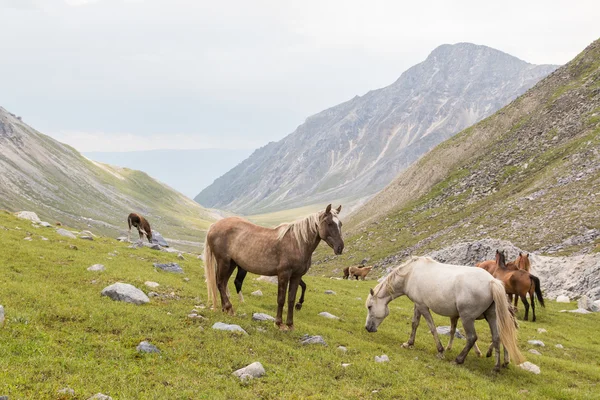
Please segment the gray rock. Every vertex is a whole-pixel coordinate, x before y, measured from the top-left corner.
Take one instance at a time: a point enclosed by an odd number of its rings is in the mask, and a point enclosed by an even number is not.
[[[591,312],[587,310],[579,308],[578,309],[572,310],[560,310],[560,312],[567,312],[583,314],[590,314]]]
[[[335,319],[339,320],[340,318],[334,315],[327,312],[322,312],[317,315],[319,315],[326,318],[331,319]]]
[[[322,336],[318,335],[312,336],[307,335],[309,334],[304,334],[299,342],[303,345],[316,344],[327,346],[327,345]]]
[[[117,301],[121,301],[138,305],[144,304],[149,302],[149,299],[147,295],[139,289],[129,284],[118,282],[103,289],[101,293],[103,296],[107,296],[113,300]]]
[[[41,221],[40,219],[35,212],[29,211],[21,211],[16,214],[17,217],[21,219],[25,219],[35,223],[40,223]]]
[[[275,318],[267,314],[263,313],[253,313],[252,319],[258,321],[275,321]]]
[[[347,351],[347,348],[345,346],[341,346],[341,345],[337,347],[338,350],[344,353],[348,352]]]
[[[163,264],[159,263],[153,263],[154,267],[158,268],[167,272],[178,273],[184,273],[183,269],[176,263],[172,262],[170,263]]]
[[[56,393],[66,395],[75,396],[75,392],[72,388],[66,387],[65,388],[58,390],[58,392]]]
[[[91,236],[85,235],[83,235],[79,237],[80,239],[93,241],[95,239]]]
[[[527,351],[532,354],[541,356],[542,355],[539,351],[534,349],[531,349]]]
[[[258,290],[253,292],[252,291],[251,295],[256,296],[263,296],[263,294],[261,290]]]
[[[257,378],[264,376],[266,372],[264,368],[260,362],[255,362],[247,366],[237,370],[233,372],[233,376],[234,375],[242,380]]]
[[[53,226],[49,223],[45,221],[42,221],[38,224],[41,225],[43,227],[51,227]]]
[[[127,242],[128,240],[127,236],[121,236],[116,239],[120,242]]]
[[[379,363],[388,362],[389,362],[389,357],[386,355],[384,354],[380,356],[375,356],[375,361]]]
[[[580,309],[584,309],[592,312],[596,312],[600,311],[600,310],[597,305],[596,302],[592,301],[588,296],[584,295],[578,300],[578,308]]]
[[[565,295],[560,295],[556,297],[556,302],[561,303],[569,303],[570,301],[569,297]]]
[[[181,260],[185,260],[184,255],[183,257],[182,253],[178,253],[177,258]]]
[[[159,244],[155,243],[142,242],[142,246],[144,246],[154,250],[161,250],[161,246]]]
[[[266,282],[274,284],[278,284],[278,277],[276,276],[261,276],[255,280],[259,281]]]
[[[95,264],[87,268],[88,271],[104,271],[105,269],[104,265],[100,264]]]
[[[561,344],[556,344],[555,347],[559,349],[564,349],[564,346]]]
[[[169,247],[168,243],[166,241],[162,235],[158,232],[156,231],[152,231],[152,243],[157,244],[162,247]]]
[[[340,365],[344,368],[346,368],[352,364],[348,363],[343,363]]]
[[[324,294],[325,293],[326,294],[335,295],[336,293],[335,291],[331,290],[325,290]]]
[[[4,308],[1,304],[0,307],[0,327],[4,324],[5,318],[5,313]]]
[[[527,371],[531,372],[535,374],[540,374],[541,372],[540,368],[536,365],[530,362],[527,361],[519,365],[519,367]]]
[[[543,328],[538,328],[537,331],[539,334],[546,333],[547,333],[547,330]]]
[[[56,230],[57,233],[62,236],[74,239],[76,238],[75,234],[65,229],[61,228],[60,228]]]
[[[145,286],[152,288],[156,288],[160,286],[160,284],[156,282],[148,281],[144,282]]]
[[[438,334],[450,336],[450,326],[437,326],[436,329]],[[455,332],[455,337],[461,339],[465,339],[465,336],[460,332],[458,328],[457,328]]]
[[[249,334],[242,328],[238,325],[232,324],[227,324],[220,322],[216,322],[218,323],[213,324],[212,328],[218,330],[230,331],[235,332],[240,332],[245,335]]]
[[[545,345],[542,341],[538,340],[528,340],[528,343],[532,345],[541,347],[545,347]]]
[[[112,397],[109,396],[101,393],[98,393],[89,398],[86,400],[112,400]]]
[[[141,341],[136,348],[137,351],[141,353],[160,353],[160,351],[157,347],[146,341]]]

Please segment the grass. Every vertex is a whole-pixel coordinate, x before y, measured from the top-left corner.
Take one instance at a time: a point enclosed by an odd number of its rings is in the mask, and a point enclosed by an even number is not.
[[[459,339],[445,360],[438,360],[432,340],[424,321],[419,328],[415,349],[399,348],[409,335],[413,304],[404,297],[390,304],[390,314],[377,333],[368,334],[364,329],[364,300],[374,281],[341,281],[312,276],[305,277],[308,289],[303,310],[295,314],[295,332],[279,332],[269,323],[251,321],[252,312],[275,313],[276,286],[248,278],[245,285],[246,303],[240,305],[234,298],[235,317],[199,308],[206,320],[192,320],[186,316],[207,298],[201,262],[191,255],[180,261],[172,255],[147,249],[129,250],[126,245],[107,238],[99,238],[93,242],[57,236],[51,228],[33,228],[29,222],[17,219],[6,213],[0,213],[0,302],[5,308],[6,322],[0,329],[0,395],[8,395],[12,399],[64,399],[56,392],[65,387],[74,388],[77,398],[85,399],[100,391],[117,399],[133,399],[360,398],[388,399],[405,398],[451,399],[456,398],[554,398],[585,399],[597,396],[600,377],[600,343],[596,333],[600,327],[599,314],[581,315],[557,312],[574,306],[549,302],[547,309],[539,309],[537,323],[521,322],[520,346],[527,358],[542,369],[541,375],[534,375],[512,366],[498,374],[492,374],[493,360],[469,355],[463,367],[450,364],[465,342]],[[140,307],[99,296],[103,287],[118,281],[127,282],[148,292],[143,283],[149,280],[161,283],[155,291],[164,296]],[[243,384],[232,375],[232,371],[258,360],[266,369],[266,376]],[[184,276],[156,271],[152,262],[178,261],[185,271]],[[212,330],[212,324],[218,321],[239,324],[248,332],[247,336]],[[303,346],[298,342],[304,333],[323,336],[329,346]],[[161,354],[138,354],[135,348],[141,340],[147,340],[161,348]],[[529,339],[542,339],[546,344],[540,357],[527,353]],[[485,323],[477,321],[481,348],[486,347],[490,336]],[[97,274],[85,269],[96,263],[103,263],[107,270]],[[317,315],[323,310],[341,317],[339,321],[325,319]],[[374,363],[374,355],[389,355],[390,363]],[[436,317],[436,324],[448,325],[448,319]],[[257,288],[264,293],[263,297],[249,296]],[[347,346],[347,354],[336,349],[338,345]],[[335,290],[337,295],[324,295],[326,289]],[[547,329],[548,333],[536,333],[539,327]],[[560,342],[565,349],[553,347]],[[32,241],[22,240],[31,235]]]

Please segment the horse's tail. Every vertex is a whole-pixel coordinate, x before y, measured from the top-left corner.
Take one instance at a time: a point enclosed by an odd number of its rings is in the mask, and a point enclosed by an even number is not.
[[[497,324],[501,342],[504,346],[512,360],[518,365],[524,362],[525,360],[518,348],[517,337],[517,330],[514,319],[509,310],[510,306],[507,299],[505,288],[502,282],[496,279],[492,279],[490,282],[491,291],[495,305]]]
[[[204,243],[204,251],[203,255],[204,259],[205,276],[207,287],[207,302],[212,302],[212,307],[216,310],[217,304],[217,291],[216,274],[217,264],[213,253],[209,243],[208,236],[210,231],[210,227],[209,229]]]
[[[349,275],[349,268],[351,267],[345,267],[343,270],[344,277],[342,278],[347,279]]]
[[[132,222],[132,214],[129,214],[127,219],[129,230],[131,230]]]
[[[544,301],[542,295],[539,278],[535,276],[530,274],[530,278],[534,285],[535,293],[538,300],[540,304],[544,307],[545,307]],[[533,302],[533,297],[532,300]]]

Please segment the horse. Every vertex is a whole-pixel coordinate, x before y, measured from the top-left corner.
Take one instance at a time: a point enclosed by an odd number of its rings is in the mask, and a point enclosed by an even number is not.
[[[401,295],[405,295],[415,304],[412,322],[412,332],[408,341],[401,346],[409,349],[413,347],[420,317],[424,317],[434,338],[439,358],[443,358],[445,349],[440,342],[430,310],[440,315],[450,317],[455,329],[457,321],[460,317],[467,339],[466,345],[453,362],[457,364],[464,363],[466,356],[477,340],[474,322],[478,319],[486,318],[492,335],[492,344],[496,357],[494,371],[500,371],[500,343],[504,344],[505,362],[502,366],[508,366],[507,354],[517,365],[525,361],[517,346],[517,332],[514,321],[509,310],[509,305],[502,282],[481,270],[466,266],[443,264],[428,257],[413,257],[394,269],[383,281],[370,291],[365,304],[368,311],[365,327],[368,332],[376,332],[379,326],[389,313],[388,303]]]
[[[227,292],[227,283],[234,269],[239,266],[245,270],[259,275],[278,276],[277,313],[275,323],[281,330],[293,329],[293,312],[296,295],[300,280],[310,267],[312,254],[322,239],[333,249],[335,255],[340,255],[344,247],[342,236],[342,224],[338,217],[341,210],[341,204],[335,211],[329,204],[324,211],[317,212],[295,222],[282,224],[275,228],[267,228],[256,225],[242,218],[232,217],[222,219],[211,225],[207,233],[204,246],[204,259],[206,280],[209,299],[215,309],[217,304],[217,290],[220,295],[222,311],[233,315],[234,311]],[[287,292],[288,308],[286,326],[282,324],[283,308]]]
[[[360,276],[364,281],[366,276],[369,272],[370,272],[373,267],[374,266],[370,266],[368,267],[361,267],[363,268],[355,267],[349,267],[349,279],[351,279],[356,276],[356,280],[358,280]]]
[[[519,255],[514,262],[520,270],[525,270],[526,272],[530,272],[530,265],[529,254],[524,254],[520,252]]]
[[[500,280],[504,283],[506,293],[511,297],[510,301],[512,302],[512,295],[517,295],[514,306],[517,307],[518,297],[520,297],[524,305],[525,309],[524,321],[528,321],[529,305],[526,296],[528,293],[531,300],[532,315],[532,322],[536,322],[535,307],[535,301],[534,296],[537,296],[538,300],[543,308],[545,306],[541,291],[539,278],[524,270],[518,269],[517,264],[513,263],[513,269],[509,269],[506,264],[504,252],[496,250],[496,259],[491,267],[490,260],[477,264],[477,267],[481,268],[487,271],[494,277]]]
[[[242,292],[242,288],[243,282],[247,274],[247,271],[243,269],[238,266],[238,270],[236,276],[234,280],[234,284],[236,288],[236,291],[239,297],[240,302],[243,303],[244,299]],[[303,305],[306,286],[305,282],[301,278],[299,284],[302,290],[301,295],[299,302],[295,306],[296,310],[301,310]]]
[[[134,213],[130,213],[127,219],[129,228],[128,235],[128,241],[130,241],[131,228],[133,227],[137,228],[139,235],[140,241],[143,240],[143,235],[145,234],[149,242],[152,243],[152,231],[149,222],[145,218],[138,214]]]

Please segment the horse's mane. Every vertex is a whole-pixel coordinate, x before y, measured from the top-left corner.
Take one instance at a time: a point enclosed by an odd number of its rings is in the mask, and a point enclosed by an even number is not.
[[[274,229],[278,229],[278,240],[282,240],[288,232],[293,232],[296,238],[298,245],[300,248],[310,240],[310,236],[318,232],[319,218],[323,211],[311,214],[304,218],[288,223],[281,224]],[[337,211],[332,209],[331,212],[335,218],[337,215]]]
[[[422,258],[433,261],[433,259],[426,257],[421,257],[413,256],[402,264],[393,269],[374,289],[374,296],[377,297],[380,291],[385,287],[388,294],[394,294],[394,283],[397,279],[405,276],[410,271],[407,271],[406,267]]]

